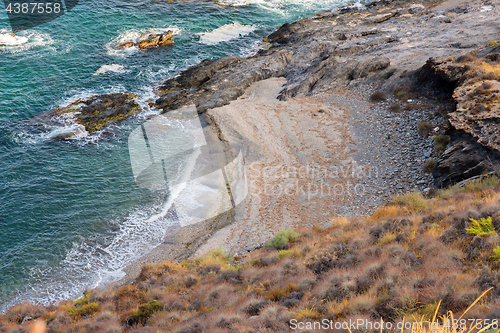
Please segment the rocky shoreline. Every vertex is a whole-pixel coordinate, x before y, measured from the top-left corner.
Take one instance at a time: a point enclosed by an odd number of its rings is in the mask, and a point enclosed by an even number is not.
[[[258,168],[267,169],[282,165],[299,169],[311,165],[320,170],[329,170],[332,165],[338,165],[341,175],[327,179],[327,188],[349,183],[364,189],[361,194],[346,190],[335,198],[320,190],[295,196],[275,194],[293,182],[318,185],[324,175],[307,176],[290,179],[290,174],[250,189],[247,202],[229,214],[225,222],[213,221],[172,231],[160,247],[125,270],[130,274],[118,284],[130,283],[144,263],[173,259],[180,260],[222,246],[232,253],[249,251],[268,239],[281,228],[317,224],[328,225],[335,216],[367,215],[388,200],[390,196],[409,191],[432,192],[435,187],[450,185],[481,174],[498,172],[499,154],[496,148],[454,121],[457,85],[468,80],[442,74],[454,71],[458,58],[467,54],[474,58],[469,63],[488,63],[494,75],[485,79],[497,82],[486,88],[493,91],[498,83],[496,54],[500,52],[497,40],[500,23],[500,1],[391,1],[383,0],[360,7],[346,7],[334,12],[326,11],[314,17],[284,25],[265,39],[266,47],[250,58],[229,57],[204,61],[156,85],[157,98],[150,105],[165,112],[194,104],[207,126],[219,139],[243,150],[252,182],[260,179]],[[271,195],[259,193],[255,188],[271,186]],[[459,74],[472,73],[465,61]],[[437,148],[438,136],[447,143]],[[480,77],[471,86],[484,83]],[[498,105],[494,96],[488,103]],[[431,159],[437,166],[430,168]],[[457,101],[463,111],[463,102]],[[484,72],[476,71],[476,77]]]

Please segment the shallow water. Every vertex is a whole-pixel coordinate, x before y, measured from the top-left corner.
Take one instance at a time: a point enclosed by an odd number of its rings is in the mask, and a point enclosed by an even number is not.
[[[86,288],[121,277],[121,268],[159,244],[170,218],[149,219],[163,210],[166,199],[165,192],[142,189],[134,183],[127,146],[128,135],[151,114],[158,111],[148,109],[146,101],[153,97],[151,85],[162,78],[173,74],[204,59],[232,55],[247,56],[256,48],[259,41],[281,24],[312,15],[318,11],[335,8],[345,4],[331,0],[308,1],[290,0],[231,0],[170,4],[159,1],[84,0],[70,12],[51,22],[20,33],[18,39],[8,38],[9,26],[5,12],[0,11],[0,44],[0,48],[0,312],[11,304],[26,300],[45,303],[76,296]],[[142,111],[139,116],[91,135],[81,135],[74,140],[54,141],[49,138],[67,129],[28,126],[27,119],[90,95],[126,91],[141,94]],[[113,46],[150,31],[162,31],[172,29],[176,43],[173,47],[143,52],[134,48],[114,50]]]

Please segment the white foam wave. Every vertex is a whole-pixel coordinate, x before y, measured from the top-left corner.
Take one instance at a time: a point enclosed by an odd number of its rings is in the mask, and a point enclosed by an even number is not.
[[[123,69],[126,68],[122,65],[115,64],[111,64],[109,65],[104,65],[99,68],[93,75],[95,75],[104,74],[109,72],[118,73],[124,73],[127,71]]]
[[[28,42],[28,38],[22,36],[18,36],[13,34],[5,33],[0,33],[0,46],[14,46],[23,44]]]
[[[34,47],[41,47],[53,45],[54,41],[49,34],[39,32],[35,30],[25,31],[14,37],[5,29],[0,29],[0,52],[18,53],[26,51]]]
[[[328,9],[334,10],[346,5],[354,4],[357,0],[219,0],[217,3],[223,6],[231,6],[235,7],[244,6],[255,5],[274,14],[286,17],[293,13],[299,13],[329,10]]]
[[[225,25],[209,32],[199,33],[200,37],[200,42],[207,45],[215,45],[222,42],[228,41],[247,35],[256,29],[256,25],[243,25],[237,22],[233,22],[235,23]]]

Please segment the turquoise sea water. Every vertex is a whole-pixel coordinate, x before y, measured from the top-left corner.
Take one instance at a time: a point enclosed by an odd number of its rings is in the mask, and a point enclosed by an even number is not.
[[[173,74],[204,59],[231,55],[248,56],[262,38],[281,24],[309,16],[321,10],[336,8],[349,3],[332,0],[268,0],[237,0],[197,2],[170,4],[165,1],[82,0],[72,11],[53,21],[18,34],[29,39],[24,45],[0,46],[0,313],[9,305],[26,300],[45,303],[76,296],[86,288],[121,277],[120,269],[132,260],[149,251],[161,241],[168,219],[155,219],[146,223],[149,218],[160,211],[165,200],[165,194],[138,188],[134,182],[128,153],[127,138],[131,131],[155,111],[148,108],[146,101],[153,97],[151,85],[162,78]],[[126,91],[136,92],[141,95],[143,110],[139,116],[95,134],[74,140],[56,141],[50,139],[56,128],[28,126],[27,120],[41,113],[53,110],[89,95]],[[116,51],[112,46],[149,31],[174,29],[175,46],[144,52],[132,49]],[[7,17],[0,4],[0,34],[10,32]],[[101,66],[114,64],[124,67],[94,76]]]

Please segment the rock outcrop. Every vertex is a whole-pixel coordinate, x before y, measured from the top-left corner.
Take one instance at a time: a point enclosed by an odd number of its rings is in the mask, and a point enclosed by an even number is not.
[[[69,122],[79,124],[89,133],[97,131],[111,124],[119,122],[133,114],[140,111],[140,106],[134,99],[138,96],[131,93],[114,93],[116,94],[96,95],[85,99],[81,99],[67,106],[48,113],[42,114],[36,118],[36,122],[43,123],[49,123],[56,126],[60,123],[67,126]],[[77,130],[54,137],[54,139],[66,139],[78,134],[79,130]]]
[[[280,100],[298,96],[310,96],[338,89],[368,85],[381,85],[380,88],[389,91],[401,84],[401,77],[421,67],[429,57],[450,56],[455,57],[471,51],[495,38],[500,19],[493,14],[482,19],[481,32],[477,31],[477,15],[471,8],[480,6],[480,2],[452,8],[438,14],[428,8],[441,1],[427,1],[417,4],[400,1],[381,1],[368,4],[365,8],[349,7],[333,12],[323,12],[316,17],[285,24],[264,39],[268,48],[261,50],[253,57],[241,58],[233,56],[214,60],[206,60],[179,74],[160,83],[157,90],[158,96],[155,106],[166,112],[185,105],[195,104],[200,112],[225,105],[242,95],[244,90],[254,82],[274,77],[285,77],[288,81],[279,96]],[[471,34],[475,39],[468,43],[463,42]],[[463,30],[459,35],[456,30],[458,26]]]
[[[173,37],[173,31],[170,30],[162,33],[148,33],[141,36],[136,40],[127,42],[119,45],[115,48],[121,49],[120,48],[130,47],[135,46],[141,49],[147,49],[156,48],[164,46],[169,46],[175,44]]]
[[[427,72],[426,77],[432,77],[439,82],[452,88],[452,95],[456,107],[446,115],[451,126],[447,133],[453,139],[446,150],[440,158],[434,173],[438,186],[446,186],[478,175],[500,171],[500,154],[500,54],[498,48],[491,46],[482,51],[483,55],[466,54],[458,57],[430,58],[422,69],[423,72]]]
[[[477,58],[471,55],[466,55],[456,58],[440,59],[430,58],[427,65],[445,81],[456,86],[453,93],[453,98],[456,103],[456,109],[448,115],[451,125],[458,130],[462,130],[476,138],[478,142],[485,146],[500,151],[500,53],[492,53],[482,58]]]

